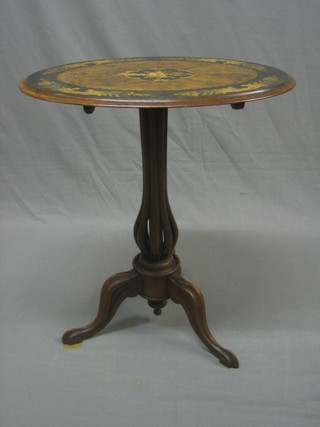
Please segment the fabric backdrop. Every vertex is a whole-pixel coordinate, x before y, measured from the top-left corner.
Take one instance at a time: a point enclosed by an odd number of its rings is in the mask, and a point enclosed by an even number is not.
[[[320,248],[320,152],[319,145],[320,81],[320,0],[196,0],[91,0],[18,0],[0,2],[1,101],[0,106],[0,237],[0,427],[117,426],[243,426],[302,427],[320,426],[319,310]],[[138,110],[97,108],[93,115],[85,115],[80,107],[47,103],[24,96],[18,89],[18,82],[31,73],[54,65],[85,60],[129,56],[207,56],[247,60],[281,68],[297,79],[297,89],[279,97],[246,104],[245,110],[235,111],[228,106],[169,110],[168,181],[171,206],[180,229],[177,251],[181,258],[184,275],[197,283],[205,297],[209,325],[216,339],[239,356],[240,370],[227,370],[198,342],[181,307],[170,302],[158,318],[141,298],[125,300],[106,332],[73,350],[64,350],[59,338],[67,328],[84,325],[95,317],[102,282],[111,274],[130,268],[131,260],[138,251],[132,238],[132,227],[140,205],[142,189]]]

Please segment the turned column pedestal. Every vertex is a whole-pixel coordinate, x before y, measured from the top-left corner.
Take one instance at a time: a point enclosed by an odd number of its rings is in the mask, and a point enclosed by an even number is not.
[[[140,108],[140,121],[143,169],[143,193],[141,207],[134,228],[134,235],[137,245],[141,251],[133,260],[133,269],[127,272],[119,273],[107,279],[102,289],[98,313],[94,321],[83,327],[70,330],[65,333],[62,339],[63,343],[71,345],[78,343],[94,335],[110,322],[120,304],[125,298],[140,295],[147,300],[149,305],[154,309],[154,314],[159,315],[169,299],[183,307],[195,332],[201,340],[220,361],[224,366],[237,368],[239,364],[235,355],[230,351],[220,346],[211,334],[207,324],[204,300],[199,289],[181,276],[180,262],[174,251],[178,236],[178,229],[169,204],[167,190],[167,124],[168,110],[164,108]]]

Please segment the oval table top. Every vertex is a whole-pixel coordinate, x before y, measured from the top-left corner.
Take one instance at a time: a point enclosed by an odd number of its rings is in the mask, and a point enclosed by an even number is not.
[[[43,100],[61,103],[91,106],[120,107],[180,107],[203,106],[241,103],[270,97],[282,94],[292,89],[295,85],[295,79],[279,69],[259,64],[235,60],[195,57],[164,57],[154,58],[129,58],[103,59],[67,64],[42,70],[31,75],[20,82],[19,87],[25,94]]]

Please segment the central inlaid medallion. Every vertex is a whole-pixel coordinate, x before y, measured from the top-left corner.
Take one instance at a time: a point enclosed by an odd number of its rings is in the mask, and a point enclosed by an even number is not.
[[[151,68],[149,69],[143,69],[134,71],[130,70],[118,74],[121,76],[128,78],[138,79],[150,81],[164,81],[177,80],[183,78],[190,77],[194,76],[192,72],[187,70],[180,70],[168,68],[158,69],[160,68]]]

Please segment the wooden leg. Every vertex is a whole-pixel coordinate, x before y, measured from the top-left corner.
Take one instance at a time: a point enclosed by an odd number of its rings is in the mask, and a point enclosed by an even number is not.
[[[208,327],[206,316],[204,299],[202,294],[198,288],[192,283],[183,278],[180,274],[172,274],[169,278],[168,291],[169,289],[169,295],[173,302],[182,305],[195,332],[201,340],[220,361],[224,366],[231,368],[238,368],[239,364],[238,360],[234,353],[222,347],[213,337]]]
[[[112,319],[121,303],[125,298],[137,296],[141,290],[140,280],[137,273],[133,270],[130,271],[116,274],[107,279],[102,288],[99,307],[97,315],[94,321],[93,321],[86,326],[66,331],[62,338],[62,343],[72,345],[79,343],[95,334],[104,328]]]

